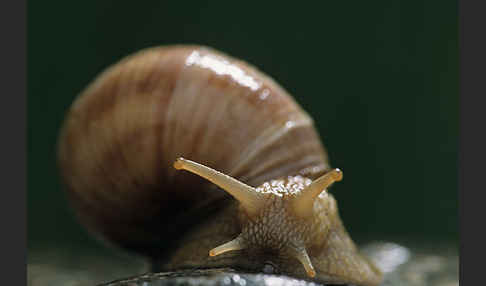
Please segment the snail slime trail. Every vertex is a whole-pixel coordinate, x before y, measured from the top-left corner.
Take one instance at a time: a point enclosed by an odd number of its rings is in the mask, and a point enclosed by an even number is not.
[[[224,267],[251,272],[268,272],[269,264],[274,272],[324,283],[349,284],[368,286],[380,285],[382,274],[357,248],[347,233],[339,216],[336,200],[326,189],[344,177],[341,171],[330,167],[327,153],[314,127],[312,119],[285,90],[272,79],[249,64],[207,47],[178,45],[146,49],[129,56],[105,70],[75,99],[66,116],[58,141],[58,164],[71,205],[81,223],[96,236],[109,243],[146,256],[161,263],[163,270],[195,268],[206,269]]]

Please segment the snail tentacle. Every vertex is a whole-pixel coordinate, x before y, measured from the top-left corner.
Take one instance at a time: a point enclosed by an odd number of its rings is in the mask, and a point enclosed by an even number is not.
[[[209,255],[211,256],[215,256],[231,251],[244,249],[247,247],[246,246],[241,236],[241,235],[236,238],[235,239],[221,245],[209,251]]]
[[[293,204],[294,210],[298,216],[304,218],[312,215],[313,207],[312,207],[317,196],[335,182],[342,180],[343,176],[342,171],[336,168],[325,174],[320,177],[314,181],[302,191],[300,196],[296,198]]]
[[[185,159],[181,157],[174,162],[174,167],[178,170],[182,169],[191,172],[208,180],[215,184],[236,198],[250,214],[254,214],[258,213],[262,206],[262,202],[259,198],[259,194],[254,188],[243,183],[227,175],[208,167],[190,160]]]
[[[311,277],[315,277],[316,273],[316,272],[309,257],[305,248],[296,248],[290,247],[289,249],[292,256],[299,260],[299,261],[303,266],[307,274]]]

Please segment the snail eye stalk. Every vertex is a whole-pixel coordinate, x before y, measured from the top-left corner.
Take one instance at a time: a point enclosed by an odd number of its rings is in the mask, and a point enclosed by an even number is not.
[[[185,170],[204,178],[218,186],[227,192],[240,202],[245,209],[251,214],[257,214],[263,205],[259,194],[256,189],[241,182],[227,175],[208,167],[190,160],[185,159],[181,157],[174,162],[174,168],[178,170]]]
[[[343,172],[339,169],[334,169],[315,180],[303,190],[299,196],[295,198],[295,200],[293,203],[293,208],[295,212],[298,216],[303,218],[308,217],[312,215],[313,207],[314,202],[317,197],[321,193],[327,188],[335,182],[341,181],[343,177]]]

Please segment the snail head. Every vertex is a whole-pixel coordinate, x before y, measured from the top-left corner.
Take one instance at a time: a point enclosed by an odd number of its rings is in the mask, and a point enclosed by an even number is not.
[[[203,165],[180,157],[173,165],[177,170],[183,169],[198,175],[210,181],[230,194],[240,203],[242,231],[236,238],[209,251],[209,256],[216,256],[229,251],[234,251],[243,249],[262,250],[299,260],[309,277],[314,277],[316,273],[306,250],[314,244],[313,239],[319,237],[323,232],[322,225],[316,223],[314,205],[315,199],[334,182],[342,180],[342,172],[338,169],[332,170],[314,181],[300,176],[290,176],[282,180],[274,180],[267,182],[256,188],[247,185],[229,176]]]

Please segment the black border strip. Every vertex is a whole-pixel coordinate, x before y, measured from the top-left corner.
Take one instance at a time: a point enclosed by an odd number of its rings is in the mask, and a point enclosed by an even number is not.
[[[0,117],[2,136],[1,135],[2,149],[1,159],[3,167],[1,179],[2,183],[1,190],[2,197],[0,209],[1,243],[2,263],[1,270],[1,284],[8,285],[26,285],[26,262],[27,258],[26,241],[26,129],[26,17],[26,1],[0,1],[0,34],[2,38],[0,42],[2,75],[1,88],[2,111]]]
[[[466,0],[459,0],[459,29],[461,70],[460,75],[461,92],[460,121],[459,178],[459,198],[460,204],[459,208],[460,228],[460,261],[459,265],[460,285],[484,285],[484,256],[486,252],[486,237],[484,230],[485,216],[484,212],[486,200],[479,198],[480,194],[483,198],[485,193],[484,175],[486,159],[485,153],[486,145],[486,62],[485,58],[486,50],[486,23],[485,16],[486,6],[484,1]]]

